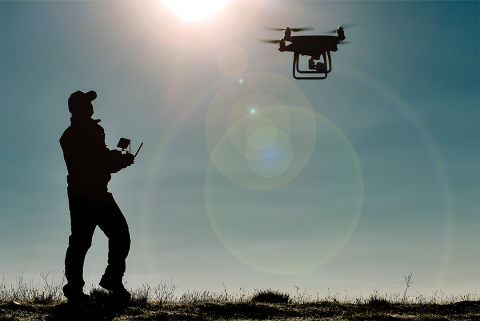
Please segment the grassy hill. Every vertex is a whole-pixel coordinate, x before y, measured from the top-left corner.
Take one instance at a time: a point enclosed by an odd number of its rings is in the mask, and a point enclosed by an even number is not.
[[[255,290],[252,294],[241,291],[237,293],[218,293],[206,291],[202,292],[195,291],[185,293],[179,297],[174,295],[176,286],[162,282],[152,287],[145,285],[132,291],[132,300],[127,304],[120,304],[111,293],[91,286],[87,292],[90,296],[89,302],[78,304],[69,304],[61,292],[62,284],[47,283],[48,274],[43,276],[46,284],[40,287],[24,283],[20,277],[17,285],[8,287],[3,282],[0,286],[0,320],[7,320],[267,320],[451,320],[480,320],[480,301],[478,295],[447,296],[441,292],[434,293],[431,297],[419,296],[412,298],[406,296],[406,292],[390,295],[380,295],[377,291],[367,297],[351,297],[343,296],[339,293],[321,298],[317,296],[309,295],[306,290],[292,295],[271,290]]]

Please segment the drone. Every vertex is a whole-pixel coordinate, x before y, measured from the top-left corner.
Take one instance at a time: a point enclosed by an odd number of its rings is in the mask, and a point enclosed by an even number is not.
[[[262,43],[270,43],[279,44],[278,50],[281,52],[289,51],[294,53],[293,64],[293,77],[296,79],[325,79],[332,69],[330,52],[336,52],[338,49],[337,45],[349,43],[344,41],[346,38],[344,33],[344,29],[357,24],[345,24],[325,33],[336,33],[338,36],[322,35],[310,35],[292,36],[290,33],[314,29],[310,27],[300,28],[265,28],[270,30],[285,31],[283,39],[277,40],[268,40],[258,39]],[[309,70],[299,70],[299,56],[310,56],[308,62]],[[313,76],[301,76],[296,74],[309,74]],[[311,74],[324,74],[321,76],[314,76]],[[290,42],[288,45],[286,42]]]

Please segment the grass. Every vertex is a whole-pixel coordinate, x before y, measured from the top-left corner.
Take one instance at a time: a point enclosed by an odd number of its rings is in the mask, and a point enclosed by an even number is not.
[[[228,293],[226,289],[221,293],[205,291],[189,291],[179,296],[174,293],[178,287],[171,282],[163,281],[153,286],[144,285],[132,291],[132,301],[127,305],[119,305],[111,293],[98,288],[93,283],[85,289],[90,296],[90,302],[76,305],[68,304],[62,292],[62,287],[65,281],[54,282],[53,274],[41,274],[45,284],[35,286],[30,282],[24,282],[23,277],[17,277],[17,284],[8,286],[3,281],[0,287],[0,320],[262,320],[266,319],[275,320],[480,320],[480,297],[476,294],[449,296],[438,290],[429,297],[422,295],[411,297],[407,296],[407,290],[412,282],[406,277],[407,286],[404,292],[384,295],[376,292],[366,297],[343,295],[339,293],[323,297],[310,295],[305,288],[302,292],[300,287],[295,286],[295,293],[289,294],[270,289],[256,289],[252,294],[242,289],[236,293]]]

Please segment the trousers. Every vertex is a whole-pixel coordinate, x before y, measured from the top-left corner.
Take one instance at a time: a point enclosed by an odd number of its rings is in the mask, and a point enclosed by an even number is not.
[[[92,243],[93,234],[97,225],[104,233],[108,239],[108,264],[106,268],[104,276],[109,278],[121,280],[126,269],[126,261],[130,248],[131,243],[128,225],[124,216],[114,199],[112,194],[108,192],[92,193],[82,193],[71,189],[67,189],[69,204],[71,223],[71,233],[65,259],[65,275],[67,282],[73,286],[83,287],[85,283],[83,277],[83,268],[86,255]]]

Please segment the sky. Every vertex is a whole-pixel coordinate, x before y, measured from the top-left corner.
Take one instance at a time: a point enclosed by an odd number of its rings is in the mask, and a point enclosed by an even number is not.
[[[476,294],[480,283],[479,81],[479,2],[445,1],[266,1],[230,0],[203,17],[194,5],[177,13],[161,1],[0,1],[0,114],[0,271],[6,284],[15,284],[18,276],[41,285],[41,273],[55,273],[55,281],[61,281],[70,228],[65,165],[58,139],[71,122],[66,100],[76,90],[97,92],[94,117],[102,120],[108,148],[115,149],[120,137],[131,139],[133,152],[143,143],[134,165],[112,175],[109,187],[129,224],[132,242],[124,280],[129,288],[166,281],[177,286],[176,295],[189,291],[248,292],[266,288],[294,294],[297,287],[311,294],[369,295],[375,291],[393,294],[405,291],[405,275],[412,274],[408,295],[431,295],[436,289],[448,294]],[[332,70],[324,80],[294,80],[292,73],[293,52],[279,52],[276,44],[262,44],[258,39],[280,40],[284,33],[266,28],[313,27],[293,35],[322,35],[340,25],[357,24],[344,30],[348,43],[331,53]],[[85,262],[84,275],[87,284],[98,284],[107,262],[107,237],[97,228]],[[306,69],[308,56],[300,56],[300,67]]]

